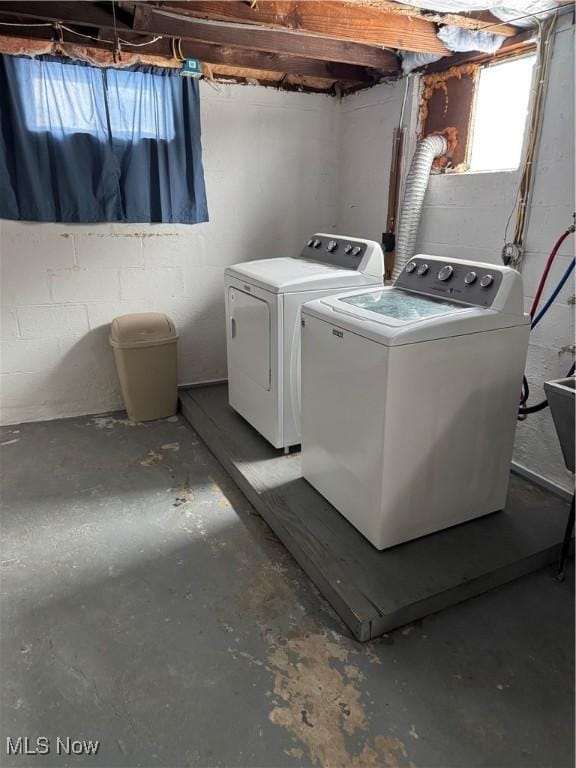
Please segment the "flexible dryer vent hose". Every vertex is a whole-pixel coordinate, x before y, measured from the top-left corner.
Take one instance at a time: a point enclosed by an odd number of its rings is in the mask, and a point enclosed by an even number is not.
[[[448,147],[446,139],[442,136],[432,135],[425,138],[418,144],[407,176],[404,197],[400,213],[396,243],[396,251],[395,264],[392,276],[395,280],[406,264],[414,254],[423,204],[433,160],[446,152]]]

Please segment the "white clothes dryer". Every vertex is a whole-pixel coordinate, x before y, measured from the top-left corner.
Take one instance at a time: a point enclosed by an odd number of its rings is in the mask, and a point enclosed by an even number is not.
[[[229,404],[275,447],[287,449],[300,442],[300,310],[303,302],[349,289],[383,284],[384,261],[381,246],[374,241],[318,233],[308,240],[298,257],[273,258],[242,263],[226,268],[225,275]]]

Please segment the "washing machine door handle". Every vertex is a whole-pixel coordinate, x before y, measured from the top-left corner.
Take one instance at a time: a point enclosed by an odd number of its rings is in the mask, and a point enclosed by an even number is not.
[[[236,320],[233,316],[231,319],[231,337],[233,340],[236,336],[237,330],[237,324]]]

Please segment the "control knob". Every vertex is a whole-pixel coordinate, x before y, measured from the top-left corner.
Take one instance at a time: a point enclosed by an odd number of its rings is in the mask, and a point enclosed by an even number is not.
[[[417,274],[421,276],[423,276],[427,273],[429,269],[429,265],[427,263],[423,263],[418,266],[417,270]]]
[[[464,283],[467,285],[471,285],[476,281],[477,277],[477,276],[476,272],[472,271],[470,271],[465,275],[464,279]]]
[[[335,251],[337,249],[338,245],[338,243],[334,240],[330,240],[332,241],[329,241],[326,247],[327,251],[331,253]]]
[[[441,281],[445,281],[449,280],[452,276],[454,271],[453,267],[450,265],[444,265],[438,273],[438,279]]]
[[[318,248],[321,246],[321,241],[317,239],[315,239],[313,243],[313,247],[317,249]]]
[[[346,244],[344,250],[346,254],[349,254],[353,249],[353,247],[350,243]]]
[[[417,267],[417,263],[413,261],[410,261],[406,266],[405,271],[408,273],[412,273]]]
[[[360,246],[354,246],[351,252],[352,257],[353,256],[357,256],[361,253],[361,249],[362,250]]]
[[[486,288],[490,286],[493,282],[494,277],[490,274],[486,274],[481,278],[480,283],[481,288]]]
[[[313,247],[314,243],[315,242],[313,238],[307,241],[307,247]]]

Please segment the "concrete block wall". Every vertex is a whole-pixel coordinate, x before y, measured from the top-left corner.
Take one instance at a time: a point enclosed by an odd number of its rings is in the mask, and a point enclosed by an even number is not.
[[[406,80],[378,86],[347,97],[342,101],[341,110],[338,212],[338,230],[352,236],[364,237],[380,241],[382,233],[386,228],[387,206],[393,130],[398,126]]]
[[[532,203],[529,215],[523,271],[527,311],[532,301],[544,263],[557,237],[570,225],[575,207],[574,167],[576,162],[574,139],[575,122],[574,57],[574,27],[565,16],[556,37],[550,73],[550,82],[542,128],[542,136],[537,157]],[[527,362],[527,373],[535,403],[546,397],[541,385],[544,381],[565,376],[574,359],[575,343],[575,286],[574,272],[544,319],[532,333]],[[565,470],[549,409],[531,416],[518,426],[515,453],[515,461],[573,492],[573,477]],[[575,252],[575,236],[571,235],[565,241],[550,273],[544,295],[545,300],[564,272]]]
[[[211,222],[200,225],[64,225],[0,221],[2,304],[0,353],[2,422],[10,423],[102,412],[122,407],[108,336],[109,324],[113,316],[136,311],[164,311],[175,320],[179,334],[179,372],[181,384],[226,377],[223,272],[226,265],[243,260],[296,253],[307,236],[317,229],[331,230],[335,220],[337,180],[333,159],[337,154],[337,101],[328,97],[233,85],[212,86],[201,84],[204,163]]]
[[[571,224],[574,207],[574,27],[569,14],[559,20],[555,36],[549,86],[541,135],[535,166],[535,179],[522,269],[528,311],[547,257],[557,237]],[[417,252],[500,264],[507,220],[515,200],[519,179],[519,172],[486,172],[431,176],[421,223]],[[361,92],[344,100],[342,109],[340,186],[338,228],[357,234],[378,238],[385,227],[392,130],[398,123],[404,83],[398,82]],[[565,375],[574,358],[574,281],[570,280],[560,295],[559,300],[531,336],[527,367],[534,403],[544,397],[542,386],[544,381]],[[569,491],[573,486],[572,476],[565,470],[550,413],[548,409],[518,424],[514,458],[518,464]],[[574,235],[565,242],[547,283],[546,297],[563,272],[574,253]]]

